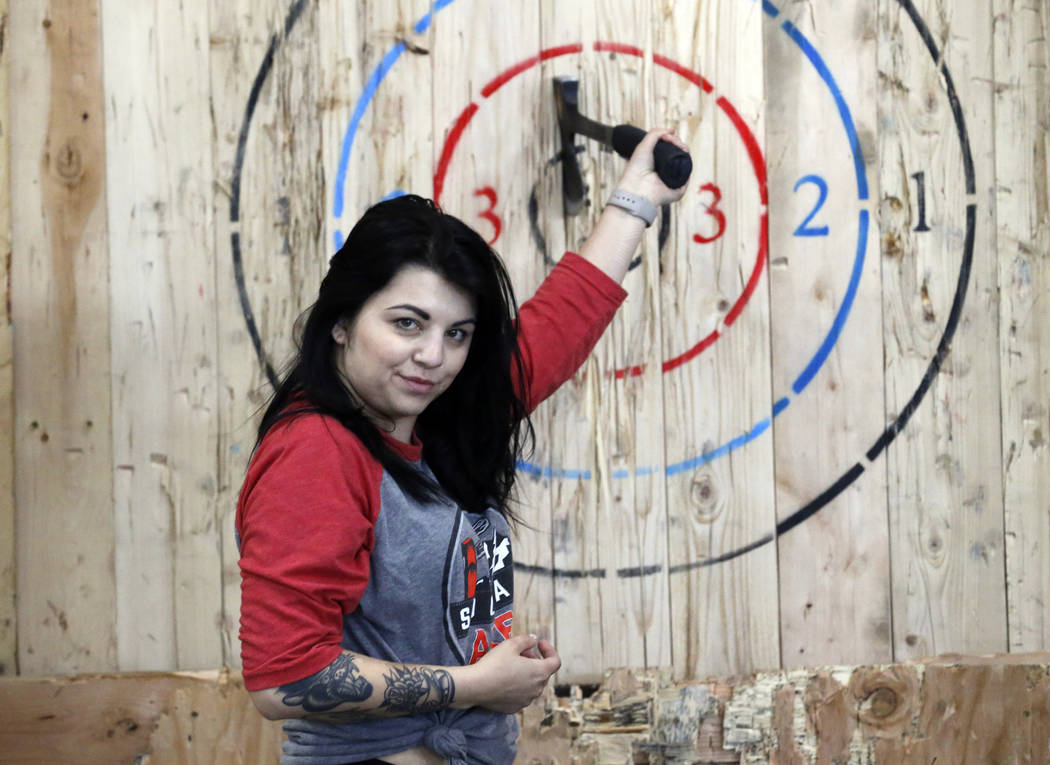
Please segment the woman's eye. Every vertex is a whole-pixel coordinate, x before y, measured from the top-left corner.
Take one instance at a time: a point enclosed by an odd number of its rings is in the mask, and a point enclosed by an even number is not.
[[[468,331],[460,328],[456,328],[449,331],[449,336],[458,341],[464,341],[469,339],[470,335]]]
[[[417,328],[418,322],[414,319],[405,317],[405,318],[396,319],[394,323],[399,329],[406,330],[411,330]]]

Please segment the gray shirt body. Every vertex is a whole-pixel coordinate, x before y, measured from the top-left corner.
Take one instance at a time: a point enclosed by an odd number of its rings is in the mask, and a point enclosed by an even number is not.
[[[390,476],[384,472],[380,489],[381,505],[375,527],[375,545],[371,555],[370,579],[357,609],[343,618],[343,649],[392,662],[450,666],[470,664],[510,634],[513,615],[513,566],[508,524],[499,512],[490,508],[484,515],[467,513],[450,500],[421,504],[408,497]],[[374,719],[337,725],[308,719],[293,719],[283,725],[288,739],[283,748],[282,765],[342,765],[426,745],[453,763],[505,764],[514,761],[518,731],[516,717],[475,707],[467,710],[448,709],[425,715]]]

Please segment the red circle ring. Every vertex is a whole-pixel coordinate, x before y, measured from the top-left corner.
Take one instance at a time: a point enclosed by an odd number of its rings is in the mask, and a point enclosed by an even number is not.
[[[758,184],[761,208],[758,254],[745,288],[726,315],[724,322],[726,329],[734,323],[755,291],[768,257],[768,200],[766,168],[761,149],[754,135],[729,100],[720,95],[715,102],[733,124],[747,150]],[[486,100],[517,75],[544,61],[565,55],[581,53],[584,47],[579,43],[549,48],[504,70],[482,88],[481,94]],[[454,123],[445,141],[434,177],[434,201],[439,202],[450,162],[463,132],[480,107],[473,101],[463,110]],[[666,373],[697,357],[722,335],[718,327],[686,351],[662,362],[662,372]],[[708,80],[697,73],[662,55],[654,54],[653,62],[677,74],[711,94],[715,89]],[[594,50],[643,57],[645,53],[638,47],[619,43],[598,41],[594,43]],[[616,370],[614,374],[617,379],[641,375],[646,366],[637,365]]]

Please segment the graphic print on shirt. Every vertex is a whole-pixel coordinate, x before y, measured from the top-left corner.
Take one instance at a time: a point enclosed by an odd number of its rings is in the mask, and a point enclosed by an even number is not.
[[[462,662],[473,664],[498,643],[510,637],[513,617],[513,568],[510,539],[483,516],[472,515],[459,511],[445,566],[446,637]]]

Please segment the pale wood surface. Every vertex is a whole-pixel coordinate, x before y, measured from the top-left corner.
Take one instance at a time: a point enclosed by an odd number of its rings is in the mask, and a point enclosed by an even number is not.
[[[779,666],[779,639],[776,612],[776,560],[772,444],[768,435],[729,449],[728,445],[771,414],[768,280],[763,265],[750,300],[744,297],[761,256],[762,222],[763,132],[762,14],[746,4],[723,2],[684,8],[680,23],[663,27],[660,38],[669,58],[701,77],[708,87],[663,73],[667,100],[679,110],[683,133],[695,151],[689,194],[674,208],[675,224],[663,264],[662,303],[665,316],[664,360],[675,360],[717,332],[717,340],[692,359],[664,373],[666,460],[671,469],[667,477],[672,648],[677,677]],[[764,543],[746,554],[735,554],[762,539]],[[755,137],[750,149],[745,135]],[[743,137],[734,120],[743,124]]]
[[[9,15],[10,93],[19,94],[17,109],[12,103],[10,128],[12,161],[12,319],[17,331],[14,352],[16,414],[16,534],[19,668],[22,673],[89,671],[116,668],[114,544],[110,398],[109,250],[106,229],[104,108],[99,7],[93,0],[68,3],[13,4]]]
[[[658,224],[649,227],[637,254],[636,265],[622,282],[629,295],[597,350],[599,410],[596,414],[597,431],[595,460],[599,507],[596,541],[602,553],[602,618],[603,650],[600,667],[640,664],[647,667],[666,666],[671,663],[671,635],[665,627],[670,623],[667,560],[667,516],[664,474],[663,348]],[[580,86],[586,90],[587,115],[606,124],[665,125],[669,119],[653,65],[652,29],[638,28],[637,19],[652,17],[653,3],[637,3],[631,13],[623,13],[618,3],[601,2],[594,5],[594,36],[601,45],[626,44],[639,49],[642,55],[597,50],[599,77],[581,76]],[[599,212],[623,172],[623,159],[611,152],[598,152],[595,185],[591,192],[592,209]],[[641,367],[640,373],[621,376],[616,372]],[[595,156],[595,142],[587,140],[590,156]]]
[[[595,404],[602,371],[593,355],[576,374],[543,405],[550,418],[550,429],[539,436],[550,443],[553,563],[557,574],[554,578],[555,643],[562,657],[563,669],[558,678],[563,682],[570,677],[593,682],[600,678],[603,637],[600,630],[606,605],[602,599],[602,558],[597,536],[600,521],[598,487],[595,480],[596,421],[588,416],[587,407]],[[540,5],[541,35],[544,49],[571,44],[582,45],[580,56],[552,59],[551,67],[545,69],[543,89],[552,88],[550,77],[557,75],[577,76],[595,35],[592,7],[563,0],[546,0]],[[592,208],[585,208],[578,216],[553,218],[547,230],[552,258],[560,258],[563,249],[577,250],[592,226]],[[589,197],[597,185],[594,151],[578,155]],[[560,167],[551,168],[551,205],[560,205]],[[580,111],[594,110],[594,93],[581,92]],[[561,150],[554,132],[544,151],[551,156]]]
[[[232,514],[270,380],[293,350],[293,319],[311,302],[335,244],[369,203],[400,190],[431,195],[445,140],[471,103],[478,107],[450,160],[441,202],[491,238],[506,258],[520,299],[526,299],[565,249],[580,246],[623,164],[589,139],[578,138],[591,207],[570,221],[563,217],[550,77],[579,75],[584,113],[607,120],[674,125],[691,146],[696,169],[661,253],[654,225],[626,282],[631,297],[593,357],[536,415],[537,448],[520,482],[521,513],[537,527],[518,536],[518,628],[553,638],[566,661],[558,682],[597,682],[609,665],[669,667],[678,679],[821,662],[872,662],[949,650],[1029,650],[1045,647],[1047,466],[1046,159],[1045,4],[1030,0],[924,0],[916,5],[952,74],[975,162],[976,191],[969,195],[946,85],[899,0],[871,6],[829,3],[544,1],[510,5],[474,0],[343,3],[335,0],[189,1],[175,15],[162,3],[7,3],[1,62],[9,68],[0,138],[11,142],[9,279],[14,414],[2,431],[14,446],[15,529],[0,538],[15,555],[14,573],[0,550],[0,662],[24,673],[238,665],[239,584]],[[861,209],[871,215],[865,265],[850,316],[823,366],[801,394],[790,389],[843,303]],[[781,24],[790,19],[823,58],[849,105],[868,173],[869,200],[859,200],[838,107]],[[973,268],[955,336],[927,393],[915,398],[948,324],[966,233],[967,204],[976,212]],[[753,272],[763,217],[746,128],[768,170],[770,263],[739,313],[732,310]],[[864,472],[814,517],[777,539],[776,527],[855,464]],[[822,176],[830,192],[813,225],[829,224],[828,237],[804,240],[793,232],[814,204],[816,186],[794,186],[806,172]],[[495,91],[492,78],[544,51],[569,43],[579,48],[530,64]],[[659,368],[716,330],[718,342],[671,370]],[[917,172],[924,172],[926,232],[918,232]],[[0,409],[4,401],[4,328],[0,320]],[[595,50],[596,41],[626,44],[643,52]],[[257,353],[244,307],[250,307],[263,358]],[[887,426],[893,442],[867,451]],[[342,156],[359,106],[353,149]]]
[[[212,2],[209,6],[210,49],[210,82],[212,91],[222,92],[224,97],[212,103],[215,131],[214,250],[216,254],[214,283],[216,292],[224,297],[217,303],[217,375],[219,387],[216,422],[218,440],[217,457],[218,486],[216,495],[218,530],[221,542],[223,616],[220,628],[224,665],[240,666],[240,649],[237,637],[240,599],[240,579],[233,521],[237,497],[254,441],[253,415],[267,393],[264,369],[258,361],[241,308],[233,260],[231,236],[245,249],[239,208],[232,221],[235,167],[239,141],[251,88],[283,9],[283,4]],[[267,168],[255,165],[240,185],[258,183],[256,176]]]
[[[1009,647],[1012,652],[1043,646],[1050,637],[1044,598],[1050,590],[1050,531],[1046,510],[1050,493],[1050,358],[1050,304],[1046,296],[1050,287],[1050,204],[1048,198],[1047,154],[1050,131],[1043,116],[1050,110],[1050,82],[1047,77],[1050,54],[1047,39],[1050,16],[1045,2],[1000,2],[995,4],[995,96],[996,200],[1000,302],[999,306],[1003,412],[1002,417]]]
[[[859,462],[883,426],[882,351],[872,339],[881,337],[880,264],[876,221],[872,219],[878,194],[878,174],[874,162],[876,59],[876,9],[869,4],[848,5],[819,1],[805,6],[792,6],[766,24],[767,155],[770,159],[770,281],[774,396],[789,396],[790,404],[775,420],[777,519],[786,522]],[[809,519],[788,531],[778,539],[780,615],[783,666],[890,660],[889,551],[885,508],[885,468],[880,461]],[[834,66],[834,81],[844,94],[859,145],[854,148],[830,88],[797,43],[785,31],[784,24],[791,24],[826,62],[850,61],[850,66]],[[837,342],[815,376],[800,393],[793,387],[844,309],[850,311]],[[862,271],[851,305],[849,293],[862,227],[861,215],[869,216]],[[796,232],[813,212],[807,228],[828,227],[824,236],[803,236]],[[813,175],[827,186],[827,200],[817,209],[820,191]],[[855,151],[864,163],[864,179],[857,178]]]
[[[325,201],[320,180],[324,177],[318,93],[320,75],[316,45],[318,9],[311,3],[304,4],[299,15],[292,17],[288,3],[274,2],[212,3],[209,11],[212,91],[223,95],[213,101],[218,141],[215,150],[216,173],[215,290],[224,297],[218,302],[218,472],[220,476],[217,515],[222,545],[224,662],[239,666],[238,624],[240,583],[233,521],[237,497],[254,442],[257,417],[272,391],[265,364],[276,373],[289,358],[293,349],[291,331],[295,317],[311,302],[326,263]],[[241,280],[261,342],[265,362],[257,355],[238,294],[238,279],[232,256],[232,239],[236,235],[242,264]],[[230,206],[238,179],[237,209]],[[253,108],[250,120],[245,118],[249,103]],[[284,34],[289,19],[293,19],[289,35]]]
[[[118,652],[118,668],[129,671],[158,670],[170,667],[201,668],[219,665],[224,658],[217,628],[222,612],[219,531],[216,522],[216,298],[213,261],[187,255],[212,248],[214,171],[208,62],[209,38],[206,0],[184,4],[178,17],[170,19],[162,4],[138,3],[132,12],[121,3],[104,3],[102,18],[105,81],[107,90],[107,192],[111,261],[113,416]],[[161,89],[156,86],[155,71],[169,72]]]
[[[893,3],[882,9],[879,21],[880,111],[879,156],[884,276],[884,338],[888,419],[897,418],[920,381],[948,324],[964,246],[967,205],[976,205],[976,240],[966,299],[955,337],[921,407],[886,453],[889,491],[894,656],[905,658],[952,650],[994,651],[1006,649],[1006,624],[999,415],[995,408],[977,405],[983,400],[999,400],[995,261],[988,255],[995,251],[993,137],[991,131],[992,83],[991,6],[973,1],[966,9],[940,2],[917,3],[958,89],[965,88],[962,104],[975,168],[974,194],[968,194],[959,141],[942,80],[931,67],[918,68],[909,62],[931,57],[911,22]],[[916,172],[925,172],[928,232],[918,232]]]
[[[0,49],[0,255],[3,259],[3,267],[0,271],[0,293],[4,298],[4,309],[0,316],[0,536],[0,675],[17,673],[16,648],[15,512],[14,489],[14,443],[13,356],[10,306],[11,218],[10,128],[8,75],[10,47],[6,45]],[[0,0],[0,16],[6,23],[8,7],[7,0]]]

